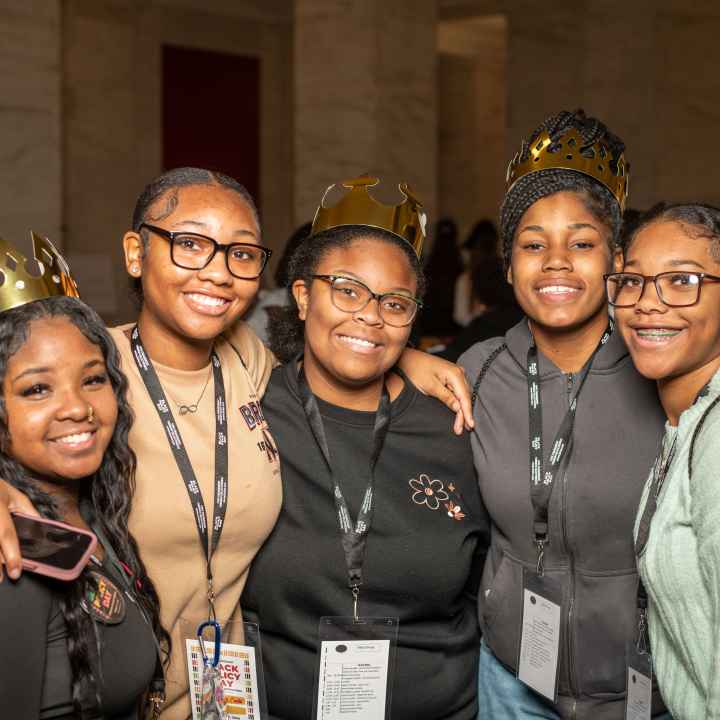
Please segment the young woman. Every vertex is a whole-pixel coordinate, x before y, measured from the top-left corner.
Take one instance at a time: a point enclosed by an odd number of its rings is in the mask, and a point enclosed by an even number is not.
[[[360,554],[357,611],[361,616],[399,618],[397,657],[390,685],[392,720],[476,718],[477,624],[473,600],[466,593],[475,552],[484,553],[486,525],[473,472],[469,436],[457,437],[447,432],[448,410],[420,394],[410,380],[393,369],[405,345],[422,296],[424,280],[418,259],[407,240],[386,230],[360,224],[332,226],[319,232],[315,231],[296,252],[288,267],[295,307],[271,327],[274,351],[288,363],[273,372],[262,406],[277,439],[283,468],[283,505],[277,525],[256,558],[242,598],[245,618],[259,623],[263,636],[263,655],[270,716],[284,720],[305,720],[312,716],[321,617],[353,615],[353,596],[345,546],[347,539],[338,529],[338,512],[352,524],[366,522],[364,563]],[[383,708],[365,716],[384,718]]]
[[[642,218],[626,249],[624,272],[608,276],[608,296],[615,309],[618,327],[642,376],[655,381],[667,420],[662,445],[641,500],[635,531],[639,570],[649,598],[649,628],[654,667],[665,703],[676,720],[720,717],[720,677],[718,673],[720,625],[720,486],[718,482],[720,411],[720,210],[704,205],[659,206]]]
[[[76,581],[62,582],[28,572],[16,582],[0,583],[0,615],[3,621],[0,648],[0,707],[13,718],[102,718],[127,720],[143,717],[141,701],[155,679],[162,680],[153,630],[166,647],[166,636],[159,623],[158,599],[127,526],[134,481],[135,457],[127,444],[133,416],[127,401],[127,382],[120,369],[119,355],[99,316],[78,300],[62,296],[31,302],[0,314],[0,369],[2,416],[0,420],[0,472],[12,485],[26,494],[43,516],[95,531],[100,541],[95,558]],[[96,605],[90,598],[100,590],[109,603]]]
[[[635,635],[637,578],[630,532],[642,488],[638,479],[654,455],[662,425],[656,390],[635,371],[620,335],[609,325],[603,275],[611,270],[625,192],[623,144],[598,121],[579,112],[554,115],[531,134],[509,168],[509,186],[501,211],[501,232],[507,276],[526,318],[503,337],[479,343],[459,359],[477,390],[473,446],[481,493],[491,519],[492,542],[479,593],[479,612],[483,633],[479,685],[480,715],[495,720],[534,718],[624,719],[626,643]],[[563,599],[559,620],[559,666],[547,668],[549,689],[543,696],[517,678],[523,618],[523,586],[541,575],[556,586]],[[654,712],[663,710],[657,696]]]
[[[128,400],[138,419],[128,439],[138,458],[137,483],[130,522],[162,601],[162,621],[174,640],[167,680],[167,701],[162,717],[185,720],[190,714],[189,685],[182,627],[195,627],[209,616],[209,600],[214,599],[214,613],[222,626],[242,620],[238,603],[252,559],[274,525],[281,502],[280,472],[276,448],[259,404],[275,359],[240,319],[258,291],[259,279],[271,252],[261,246],[257,209],[247,191],[231,177],[195,168],[180,168],[163,174],[147,186],[137,201],[130,230],[124,236],[126,264],[142,302],[134,338],[135,324],[112,329],[129,383]],[[427,390],[458,406],[448,385],[460,394],[464,382],[451,364],[408,350],[406,363],[424,376]],[[8,509],[33,510],[26,500],[0,481],[0,548],[11,576],[20,575],[19,553]],[[196,518],[213,528],[212,537],[199,528]],[[225,406],[226,418],[219,417],[215,409]],[[226,428],[215,429],[226,419]]]

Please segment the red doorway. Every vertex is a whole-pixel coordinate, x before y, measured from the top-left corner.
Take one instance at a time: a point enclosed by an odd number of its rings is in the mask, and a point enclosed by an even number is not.
[[[259,203],[260,143],[260,58],[166,45],[163,48],[163,103],[163,169],[181,166],[195,166],[223,172],[239,180]]]

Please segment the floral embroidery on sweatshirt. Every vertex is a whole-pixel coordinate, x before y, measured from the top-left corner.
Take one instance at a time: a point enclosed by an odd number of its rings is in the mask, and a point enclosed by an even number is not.
[[[426,474],[422,473],[416,478],[409,479],[409,484],[414,491],[412,497],[413,502],[419,505],[425,504],[429,509],[434,510],[439,509],[441,503],[446,501],[450,498],[444,488],[443,482],[437,479],[432,479]]]
[[[412,478],[408,481],[412,491],[412,501],[418,505],[425,505],[431,510],[444,510],[450,518],[459,521],[465,518],[461,503],[462,499],[454,484],[450,482],[446,487],[441,480],[432,478],[424,473],[420,473],[417,478]]]

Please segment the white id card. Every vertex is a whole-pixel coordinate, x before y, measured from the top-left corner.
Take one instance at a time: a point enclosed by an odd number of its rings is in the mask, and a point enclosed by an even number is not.
[[[532,571],[523,571],[523,605],[522,628],[517,678],[540,694],[552,701],[556,701],[557,689],[562,606],[562,589],[547,576],[540,577]]]
[[[633,642],[627,651],[627,691],[625,713],[625,720],[650,720],[652,715],[652,665],[651,656],[647,653],[639,653]]]
[[[389,716],[390,699],[398,623],[395,618],[331,618],[323,617],[320,624],[319,662],[314,707],[314,720],[386,720]]]

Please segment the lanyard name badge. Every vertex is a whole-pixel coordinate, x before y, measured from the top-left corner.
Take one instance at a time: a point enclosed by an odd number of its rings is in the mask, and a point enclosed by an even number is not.
[[[637,607],[638,626],[636,639],[629,642],[626,652],[627,671],[626,676],[627,687],[625,713],[625,720],[650,720],[652,715],[653,665],[648,633],[647,613],[648,601],[647,593],[642,580],[638,580]],[[657,509],[658,499],[675,455],[677,439],[676,434],[665,458],[664,443],[653,465],[652,481],[647,500],[641,516],[635,546],[635,553],[638,560],[643,553],[649,538],[651,523]]]
[[[544,562],[545,548],[549,541],[548,513],[550,500],[558,473],[571,445],[578,400],[596,355],[609,340],[612,330],[611,324],[604,333],[597,347],[581,372],[580,381],[552,444],[547,464],[543,452],[542,406],[537,347],[533,341],[527,353],[527,365],[529,429],[530,492],[533,511],[533,543],[537,551],[536,567],[532,570],[523,569],[522,622],[517,677],[538,693],[553,701],[557,699],[560,639],[563,613],[563,592],[561,582],[545,573]]]
[[[298,375],[299,390],[306,418],[328,469],[337,513],[339,531],[346,564],[349,597],[352,601],[352,616],[322,617],[319,623],[319,655],[312,716],[316,720],[384,720],[390,717],[390,701],[398,627],[398,618],[363,616],[359,614],[360,590],[364,582],[363,569],[367,540],[372,523],[374,500],[374,472],[390,423],[390,401],[387,389],[384,385],[375,420],[368,482],[357,518],[353,524],[348,506],[334,470],[318,405],[301,368]]]
[[[203,654],[202,688],[211,687],[214,705],[201,703],[199,717],[203,720],[222,720],[226,717],[223,709],[222,684],[219,680],[218,664],[221,639],[221,628],[215,617],[212,558],[221,538],[227,505],[228,491],[227,473],[228,469],[228,440],[225,389],[220,362],[215,352],[211,354],[215,399],[215,463],[214,506],[211,543],[206,509],[198,481],[160,381],[140,338],[139,330],[136,325],[132,331],[130,340],[134,358],[142,379],[157,411],[190,499],[199,536],[206,560],[208,619],[197,628],[197,635]],[[204,650],[203,631],[209,627],[214,630],[215,651],[211,662]]]

